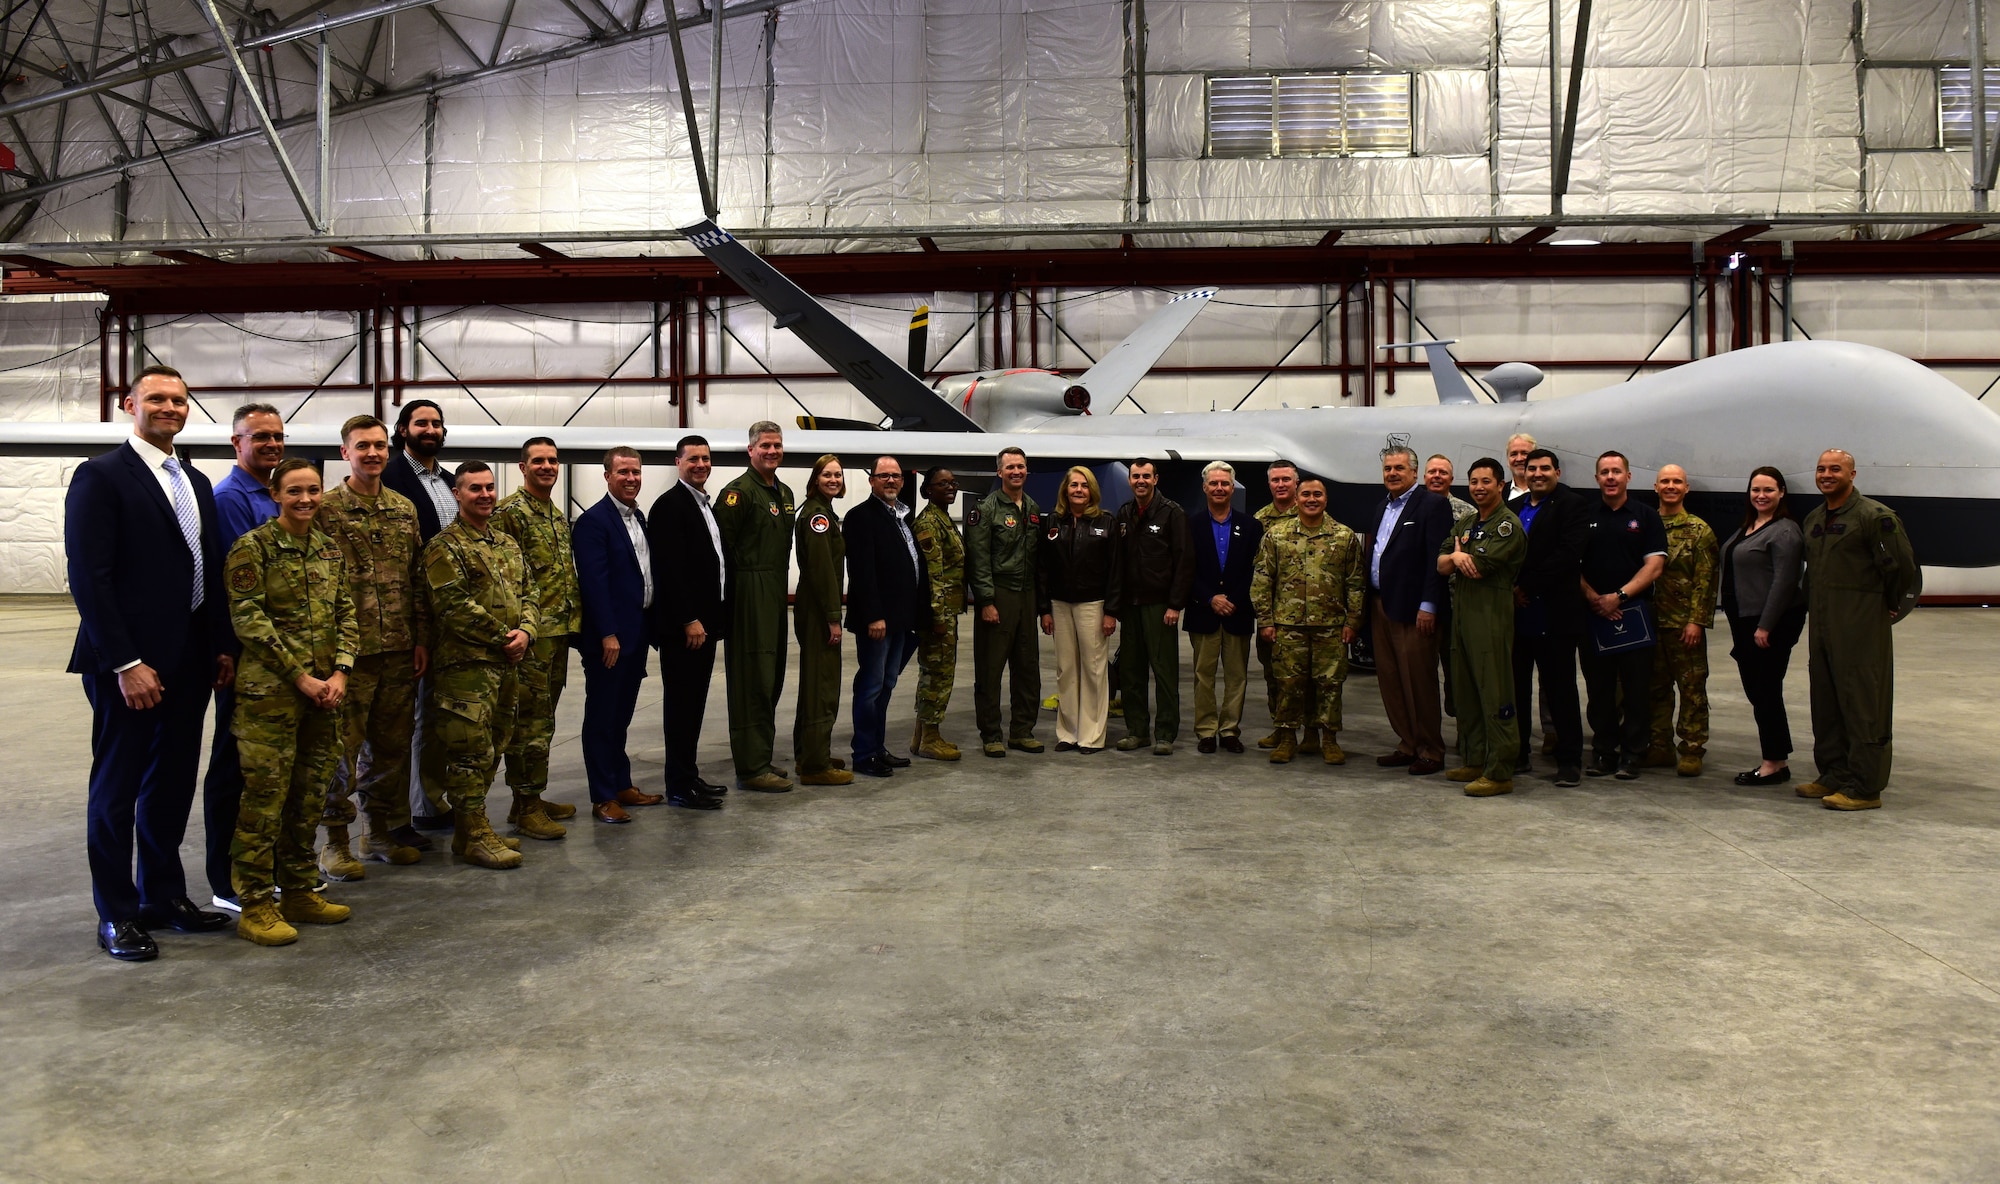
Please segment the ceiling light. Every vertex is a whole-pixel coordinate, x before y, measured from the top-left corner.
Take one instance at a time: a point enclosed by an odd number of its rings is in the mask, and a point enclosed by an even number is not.
[[[1584,237],[1568,237],[1557,239],[1551,239],[1550,246],[1590,246],[1601,245],[1601,240]]]

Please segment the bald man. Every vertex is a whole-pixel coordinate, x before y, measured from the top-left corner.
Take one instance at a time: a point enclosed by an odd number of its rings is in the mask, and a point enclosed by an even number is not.
[[[1674,766],[1681,777],[1700,775],[1710,723],[1706,687],[1708,675],[1707,630],[1712,624],[1719,593],[1719,546],[1714,532],[1704,520],[1686,511],[1685,503],[1690,483],[1682,466],[1667,464],[1658,471],[1655,486],[1658,508],[1668,541],[1665,566],[1653,589],[1660,648],[1652,671],[1651,740],[1646,763],[1652,766]],[[1678,752],[1675,748],[1675,699],[1679,701]]]

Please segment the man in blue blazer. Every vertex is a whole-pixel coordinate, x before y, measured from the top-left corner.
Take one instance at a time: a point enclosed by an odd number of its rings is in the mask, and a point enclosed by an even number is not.
[[[147,928],[169,927],[184,932],[220,932],[230,919],[200,910],[188,898],[180,851],[195,791],[203,722],[212,689],[233,683],[232,633],[221,578],[223,563],[216,506],[209,481],[173,454],[173,439],[187,423],[188,386],[172,368],[151,366],[141,371],[122,404],[134,418],[133,438],[78,468],[66,496],[65,531],[68,577],[81,622],[68,670],[80,675],[94,715],[86,839],[101,947],[117,960],[150,961],[159,951]],[[136,842],[138,877],[132,875]]]
[[[1181,622],[1193,648],[1195,683],[1195,727],[1198,753],[1214,753],[1219,745],[1225,751],[1241,754],[1240,726],[1254,622],[1249,602],[1254,562],[1265,528],[1255,517],[1232,508],[1236,484],[1233,466],[1216,460],[1202,470],[1207,513],[1189,515],[1190,546],[1194,565],[1194,581]],[[1222,670],[1224,689],[1219,703],[1215,688],[1218,663]]]
[[[1443,769],[1442,719],[1438,677],[1438,613],[1448,600],[1447,584],[1437,569],[1437,554],[1453,525],[1449,500],[1419,484],[1419,461],[1413,449],[1394,444],[1382,452],[1384,493],[1368,522],[1370,625],[1379,685],[1389,723],[1400,739],[1396,751],[1376,758],[1379,766],[1406,767],[1412,775],[1427,775]]]
[[[582,599],[582,629],[577,641],[584,668],[586,694],[581,743],[593,814],[601,823],[622,824],[632,820],[625,807],[659,802],[659,796],[640,792],[634,784],[626,741],[642,682],[647,676],[647,621],[656,593],[646,520],[636,504],[643,481],[643,462],[637,450],[621,446],[608,451],[604,459],[607,495],[584,512],[572,528],[572,542]],[[675,793],[675,806],[713,809],[721,803],[706,798],[698,805]]]

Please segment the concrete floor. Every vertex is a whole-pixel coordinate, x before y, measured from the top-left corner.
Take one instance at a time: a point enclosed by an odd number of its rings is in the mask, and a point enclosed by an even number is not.
[[[1372,679],[1350,681],[1348,769],[1196,754],[1022,757],[920,766],[889,781],[772,797],[733,793],[719,814],[647,809],[627,828],[584,824],[504,875],[434,857],[332,889],[356,917],[273,951],[231,937],[164,935],[158,962],[119,965],[94,949],[82,830],[89,715],[75,679],[60,673],[75,619],[65,601],[0,604],[0,1063],[0,1178],[15,1180],[855,1180],[1970,1181],[2000,1178],[2000,800],[1991,787],[2000,613],[1928,609],[1900,628],[1902,746],[1886,810],[1842,816],[1779,791],[1736,789],[1726,775],[1755,763],[1748,711],[1720,653],[1711,773],[1469,800],[1438,778],[1416,781],[1365,761],[1389,743]],[[559,730],[555,798],[582,800],[575,678]],[[651,683],[634,737],[644,785],[658,780],[658,682]],[[946,732],[971,737],[969,687],[962,681]],[[705,768],[724,770],[719,683]],[[1790,700],[1803,717],[1803,661]],[[199,866],[199,814],[185,858]]]

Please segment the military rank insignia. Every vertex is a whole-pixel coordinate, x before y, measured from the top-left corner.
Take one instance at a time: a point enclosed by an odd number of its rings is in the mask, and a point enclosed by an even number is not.
[[[739,499],[739,495],[738,491],[732,489],[725,492],[723,499],[723,505],[732,507],[738,504]]]
[[[825,534],[830,528],[830,522],[827,516],[823,514],[814,514],[809,523],[810,530],[818,534]]]

